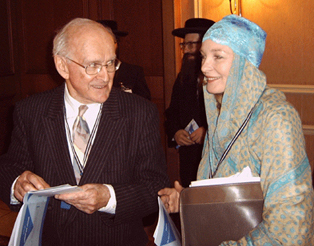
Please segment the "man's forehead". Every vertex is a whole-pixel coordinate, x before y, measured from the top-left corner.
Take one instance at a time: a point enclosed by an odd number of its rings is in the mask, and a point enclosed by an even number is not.
[[[70,31],[69,38],[74,41],[77,40],[91,40],[94,38],[105,39],[109,41],[110,40],[114,41],[110,34],[109,33],[106,29],[95,25],[85,25],[87,26],[75,27]]]
[[[198,33],[187,33],[185,36],[185,40],[188,41],[198,41],[200,37],[200,34]]]
[[[98,49],[100,53],[101,52],[105,49],[114,53],[115,53],[115,50],[114,41],[112,37],[109,33],[104,30],[87,29],[86,31],[82,30],[79,30],[72,35],[69,40],[69,46],[71,50],[79,53],[83,53],[86,50],[92,51],[92,49],[95,53]]]

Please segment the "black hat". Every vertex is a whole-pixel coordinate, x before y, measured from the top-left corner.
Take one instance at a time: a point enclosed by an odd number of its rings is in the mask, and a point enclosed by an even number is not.
[[[128,35],[128,32],[124,31],[119,31],[117,27],[117,22],[113,20],[98,20],[97,22],[107,27],[111,28],[112,32],[117,36],[120,37],[124,37]]]
[[[192,19],[188,19],[185,23],[185,27],[183,28],[179,28],[175,29],[172,31],[172,35],[182,38],[184,38],[186,34],[191,33],[198,33],[202,35],[206,34],[205,33],[215,22],[211,20],[203,18],[190,18]]]

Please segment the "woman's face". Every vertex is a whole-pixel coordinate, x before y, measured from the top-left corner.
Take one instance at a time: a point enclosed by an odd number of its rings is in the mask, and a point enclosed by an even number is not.
[[[227,80],[232,63],[233,62],[234,54],[231,48],[225,45],[218,44],[213,41],[208,39],[202,43],[202,46],[200,50],[202,57],[202,65],[201,69],[205,77],[204,78],[207,83],[206,88],[209,93],[215,94],[219,94],[224,92],[226,87]]]

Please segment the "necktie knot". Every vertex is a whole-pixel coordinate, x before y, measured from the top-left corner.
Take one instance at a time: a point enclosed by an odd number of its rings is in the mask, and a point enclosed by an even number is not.
[[[78,116],[82,117],[88,108],[86,105],[82,105],[79,107],[79,111]]]

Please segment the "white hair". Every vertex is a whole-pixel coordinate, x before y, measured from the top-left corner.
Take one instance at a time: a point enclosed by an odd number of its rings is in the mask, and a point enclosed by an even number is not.
[[[88,26],[96,26],[108,32],[113,38],[115,41],[115,36],[110,29],[104,27],[104,26],[97,22],[86,18],[75,18],[65,25],[64,27],[59,30],[54,38],[53,43],[53,56],[59,55],[64,57],[68,56],[70,52],[69,41],[71,37],[72,31],[72,30]]]

